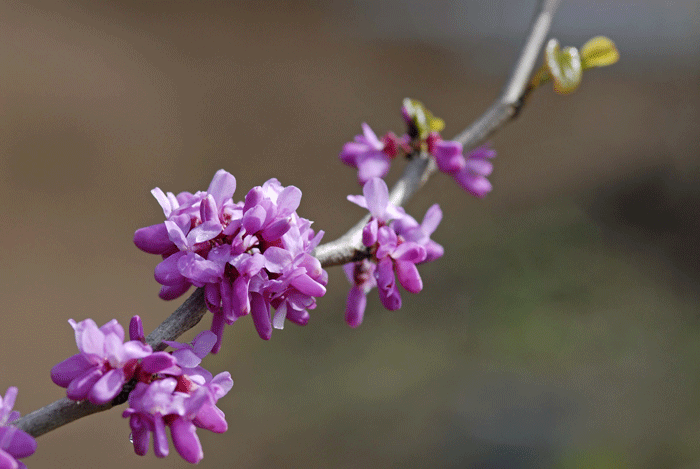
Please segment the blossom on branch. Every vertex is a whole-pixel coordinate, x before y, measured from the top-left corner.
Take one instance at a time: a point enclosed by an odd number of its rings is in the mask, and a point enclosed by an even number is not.
[[[348,324],[354,328],[361,324],[366,303],[366,295],[373,287],[377,286],[382,304],[389,310],[398,310],[401,306],[401,298],[396,279],[403,288],[412,293],[419,293],[424,288],[416,265],[436,259],[444,254],[443,247],[429,238],[441,220],[442,212],[437,204],[429,208],[424,219],[420,224],[400,207],[393,205],[389,200],[388,188],[381,178],[373,178],[363,186],[363,196],[355,195],[348,196],[348,200],[370,211],[371,217],[362,233],[362,242],[368,248],[370,255],[369,259],[347,264],[343,267],[352,285],[347,301],[345,317]]]
[[[396,157],[399,151],[405,147],[408,142],[408,136],[398,137],[389,131],[380,141],[367,123],[362,123],[363,134],[355,136],[354,141],[345,144],[338,157],[347,165],[358,169],[358,182],[362,185],[374,177],[383,178],[389,171],[391,160]]]
[[[34,438],[25,432],[12,425],[20,416],[19,411],[13,411],[14,404],[18,393],[18,388],[13,386],[8,388],[4,397],[0,396],[0,469],[26,469],[25,464],[17,460],[31,455],[36,451],[37,444]]]
[[[232,197],[236,187],[235,178],[225,170],[218,170],[206,192],[166,194],[156,187],[152,192],[162,207],[166,218],[166,222],[137,230],[134,236],[135,245],[147,253],[163,255],[163,261],[155,268],[155,279],[163,285],[159,296],[164,299],[173,299],[183,294],[193,285],[204,288],[207,307],[214,315],[211,328],[217,337],[213,353],[220,349],[225,326],[232,324],[240,317],[250,314],[260,338],[269,339],[273,328],[283,329],[285,318],[303,326],[309,319],[308,310],[316,307],[315,298],[325,295],[328,276],[311,253],[323,235],[322,231],[315,233],[309,220],[300,217],[296,212],[301,200],[301,191],[293,186],[283,187],[276,178],[250,190],[242,202],[234,203]]]
[[[144,366],[150,374],[141,373],[141,378],[134,389],[129,395],[129,407],[122,414],[124,418],[129,418],[135,453],[141,455],[147,454],[151,435],[153,433],[153,448],[157,457],[164,457],[168,455],[169,449],[165,427],[169,427],[174,446],[182,458],[191,463],[198,463],[203,457],[203,451],[195,428],[203,428],[216,433],[224,433],[228,427],[224,414],[216,405],[217,401],[229,392],[233,385],[230,374],[226,371],[214,376],[200,365],[202,358],[210,353],[216,341],[216,335],[210,331],[202,331],[190,345],[172,341],[165,342],[176,350],[167,354],[172,360],[168,362],[160,361]]]
[[[77,323],[71,318],[69,322],[75,331],[76,342],[80,352],[54,366],[51,370],[51,378],[54,383],[67,389],[67,397],[77,401],[86,399],[95,404],[104,404],[115,398],[125,384],[134,377],[140,360],[153,354],[150,346],[138,340],[132,340],[124,343],[124,330],[116,320],[112,320],[99,328],[91,318]]]
[[[493,169],[493,164],[487,160],[496,157],[496,152],[487,145],[477,148],[469,153],[465,158],[463,154],[463,145],[455,141],[444,141],[437,134],[433,139],[430,153],[434,155],[438,168],[443,172],[452,176],[459,185],[466,191],[477,197],[483,198],[493,187],[486,177],[490,175]]]

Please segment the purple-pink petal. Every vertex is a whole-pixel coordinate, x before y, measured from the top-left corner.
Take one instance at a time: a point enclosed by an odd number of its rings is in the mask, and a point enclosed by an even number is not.
[[[301,190],[294,186],[287,186],[279,195],[277,199],[278,212],[277,217],[287,217],[297,210],[300,204],[302,195]]]
[[[154,277],[156,281],[162,285],[171,286],[182,285],[184,278],[178,267],[179,260],[189,253],[185,251],[181,251],[168,257],[159,263],[154,270]]]
[[[461,143],[454,141],[438,141],[435,146],[434,153],[437,165],[440,171],[450,174],[452,174],[465,168],[466,164],[466,160],[462,154],[463,146]]]
[[[378,221],[374,218],[363,228],[362,235],[362,239],[363,245],[368,247],[373,246],[377,241],[378,229]]]
[[[129,328],[129,332],[130,340],[135,340],[145,342],[145,337],[143,329],[143,325],[140,316],[134,315],[130,321]]]
[[[389,257],[385,257],[379,261],[377,269],[377,283],[380,300],[385,308],[391,311],[398,310],[401,306],[401,300],[399,292],[395,282],[395,277],[393,269],[393,263]]]
[[[61,362],[53,366],[51,370],[51,378],[54,383],[59,386],[65,388],[76,378],[94,367],[83,354],[76,354]]]
[[[384,153],[380,151],[374,151],[374,152],[362,154],[357,156],[358,181],[360,184],[364,184],[372,178],[384,178],[389,171],[390,167],[390,158]]]
[[[414,263],[405,261],[397,260],[396,263],[396,274],[401,285],[408,291],[412,293],[418,293],[422,290],[423,286],[422,280]]]
[[[251,292],[250,297],[250,301],[251,313],[255,327],[260,337],[265,340],[269,340],[271,337],[272,328],[270,316],[269,307],[264,298],[260,294]]]
[[[304,310],[297,310],[288,308],[286,319],[291,321],[297,325],[304,326],[308,324],[310,317],[308,311]]]
[[[424,248],[416,243],[410,242],[405,242],[401,244],[392,252],[391,256],[393,259],[415,263],[421,262],[426,258],[426,253]]]
[[[324,295],[326,291],[325,287],[314,280],[306,274],[301,274],[293,279],[291,282],[291,285],[301,292],[307,295],[315,297],[320,297]]]
[[[287,219],[280,219],[270,224],[264,228],[262,232],[262,236],[265,241],[272,242],[277,240],[281,237],[288,232],[291,227],[291,222]]]
[[[166,433],[165,428],[165,424],[162,416],[157,412],[153,417],[154,429],[153,427],[154,441],[154,452],[157,457],[161,458],[166,457],[169,453],[169,447]]]
[[[4,451],[14,458],[22,458],[30,456],[36,451],[37,444],[35,439],[31,436],[18,428],[11,426],[0,427],[0,453]],[[0,467],[13,467],[11,466],[4,466],[0,465]]]
[[[177,361],[178,365],[185,368],[193,368],[199,365],[202,360],[197,356],[193,350],[186,348],[184,348],[173,352],[172,355]]]
[[[233,175],[222,169],[220,169],[215,174],[207,190],[207,193],[213,196],[215,202],[217,207],[221,208],[226,200],[231,199],[236,189],[236,181]]]
[[[347,200],[363,208],[367,209],[367,202],[364,196],[358,195],[347,195]]]
[[[188,234],[186,239],[187,241],[187,246],[191,247],[198,243],[202,243],[213,239],[220,234],[223,228],[217,218],[216,220],[207,221],[192,229]]]
[[[363,136],[358,138],[362,138],[363,142],[370,146],[376,150],[380,150],[383,148],[383,144],[378,138],[374,132],[371,128],[367,123],[362,123]]]
[[[357,327],[362,323],[367,300],[365,292],[359,286],[353,285],[348,294],[345,312],[345,320],[348,325],[353,328]]]
[[[481,198],[491,191],[492,187],[491,183],[484,176],[476,175],[467,171],[463,171],[455,174],[455,179],[462,188],[474,195]]]
[[[205,404],[199,410],[193,422],[197,427],[206,429],[215,433],[224,433],[228,428],[224,412],[213,404]]]
[[[178,260],[177,266],[181,275],[187,278],[195,284],[200,283],[202,286],[207,283],[215,282],[223,272],[223,268],[213,262],[208,260],[196,253],[188,252]]]
[[[69,319],[69,324],[74,328],[76,341],[79,349],[82,352],[89,355],[102,356],[104,349],[104,333],[100,331],[95,322],[91,319],[87,319],[78,323],[71,319]]]
[[[134,448],[135,453],[141,456],[147,455],[150,442],[150,432],[148,427],[143,418],[137,414],[133,414],[130,419],[130,425]]]
[[[152,188],[151,193],[157,201],[163,210],[165,217],[169,217],[171,213],[174,208],[171,202],[167,196],[163,192],[160,188],[157,187],[153,189]]]
[[[203,451],[198,437],[196,433],[196,427],[192,422],[183,418],[177,418],[170,424],[171,434],[175,448],[182,458],[193,464],[198,463],[203,457]]]
[[[214,197],[209,193],[200,203],[200,218],[202,222],[213,221],[219,221],[219,217],[218,210]]]
[[[168,231],[164,223],[158,223],[160,224],[153,225],[136,230],[133,240],[135,245],[140,249],[145,252],[159,255],[163,254],[172,248],[173,244],[168,235]]]
[[[363,188],[363,194],[367,204],[367,208],[374,217],[380,221],[385,221],[384,217],[389,200],[388,188],[385,182],[381,179],[375,177],[366,182]]]
[[[202,359],[208,354],[210,353],[216,341],[215,335],[209,331],[203,331],[196,336],[192,343],[192,347],[196,356]]]
[[[259,205],[257,205],[245,213],[242,220],[243,226],[245,228],[246,232],[250,234],[255,233],[261,229],[265,220],[267,216],[267,213],[263,207]]]
[[[437,228],[442,219],[443,214],[438,204],[434,204],[427,210],[422,222],[421,227],[425,235],[430,236]]]
[[[177,363],[177,361],[170,353],[162,352],[156,352],[143,359],[141,363],[141,367],[145,372],[153,374],[162,372],[167,369],[174,367]]]
[[[271,246],[264,252],[265,264],[265,268],[271,272],[282,273],[286,266],[290,265],[292,261],[292,256],[290,252],[285,249],[273,246]]]
[[[99,327],[100,331],[106,336],[112,334],[116,336],[119,341],[123,342],[124,338],[124,330],[123,328],[116,319],[112,319],[103,325]]]
[[[424,246],[426,251],[426,259],[422,262],[430,262],[443,256],[444,252],[444,248],[439,244],[433,240],[429,240]]]
[[[93,385],[99,380],[103,373],[102,369],[97,367],[89,369],[71,381],[67,388],[66,394],[69,399],[76,400],[82,400],[86,398]]]
[[[188,242],[186,237],[183,231],[179,225],[173,221],[167,220],[164,223],[167,230],[168,236],[171,242],[177,246],[181,250],[188,250]]]
[[[493,164],[489,161],[482,159],[470,159],[466,165],[467,170],[468,170],[475,174],[483,176],[489,176],[492,172],[493,168]]]
[[[94,404],[103,404],[112,400],[120,391],[125,381],[125,376],[123,368],[117,368],[109,371],[97,380],[90,390],[87,397]]]
[[[181,276],[181,280],[177,283],[173,285],[166,285],[162,286],[160,290],[158,295],[161,299],[166,300],[172,300],[177,298],[183,295],[192,285],[191,283],[182,277]]]

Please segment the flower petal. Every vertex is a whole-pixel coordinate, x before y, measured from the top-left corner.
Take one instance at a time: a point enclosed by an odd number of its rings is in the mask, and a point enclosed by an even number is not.
[[[147,253],[160,255],[173,248],[173,244],[168,235],[168,231],[164,223],[158,223],[160,224],[153,225],[136,230],[133,240],[136,247]]]
[[[103,372],[101,368],[93,367],[74,379],[69,385],[66,393],[68,398],[77,401],[87,398],[89,392],[93,385],[102,376]]]
[[[236,181],[234,176],[228,172],[220,168],[215,174],[207,190],[207,193],[213,196],[216,205],[220,210],[226,201],[232,198],[236,188]]]
[[[260,337],[265,340],[270,340],[272,329],[270,317],[269,306],[261,295],[257,293],[250,293],[250,301],[251,313],[255,327]]]
[[[348,294],[345,312],[345,322],[351,327],[356,328],[362,323],[367,302],[366,295],[362,289],[357,286],[352,286]]]
[[[277,217],[282,218],[290,215],[297,210],[300,204],[302,195],[301,190],[294,186],[287,186],[279,195],[277,199],[277,207],[278,205]]]
[[[197,464],[203,457],[203,452],[201,444],[196,432],[196,426],[191,422],[183,418],[177,418],[170,424],[171,434],[175,448],[182,458],[193,464]]]
[[[125,377],[124,370],[121,368],[110,370],[97,380],[90,390],[87,397],[93,404],[103,404],[111,401],[120,391],[125,381]]]
[[[214,405],[209,404],[202,406],[193,422],[197,427],[206,429],[215,433],[224,433],[228,428],[224,412]]]
[[[0,453],[5,452],[16,458],[22,458],[30,456],[36,451],[37,444],[34,438],[22,430],[12,426],[7,427],[0,427],[0,440],[3,444],[0,448]],[[13,467],[11,466],[4,466],[0,464],[1,467]],[[0,458],[0,463],[3,461]]]
[[[422,280],[414,263],[405,261],[397,260],[396,263],[396,273],[400,283],[406,290],[412,293],[418,293],[422,290],[423,286]]]
[[[77,354],[53,366],[51,370],[51,380],[57,385],[64,388],[68,387],[71,382],[79,376],[83,374],[94,366],[83,354]]]
[[[390,168],[390,157],[380,151],[373,151],[373,152],[360,155],[357,157],[358,181],[360,184],[364,184],[373,178],[382,178],[386,176]]]
[[[387,184],[381,179],[376,177],[367,181],[363,187],[363,193],[367,204],[367,208],[374,217],[381,221],[386,221],[384,217],[389,201],[389,196]]]
[[[162,285],[169,286],[178,286],[182,287],[182,285],[185,280],[178,267],[179,260],[189,253],[185,251],[180,251],[166,258],[157,265],[154,271],[154,277],[156,281]]]

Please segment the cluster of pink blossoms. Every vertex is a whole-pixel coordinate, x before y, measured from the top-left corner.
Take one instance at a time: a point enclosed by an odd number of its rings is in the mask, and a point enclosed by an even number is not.
[[[0,469],[26,469],[25,464],[17,460],[30,456],[35,452],[37,445],[35,439],[25,432],[12,425],[20,416],[19,411],[13,411],[14,404],[19,390],[15,387],[9,387],[6,392],[4,398],[0,395]]]
[[[128,401],[129,406],[122,415],[129,420],[135,452],[146,455],[153,434],[153,450],[158,457],[168,456],[167,426],[176,450],[187,462],[198,463],[204,455],[195,429],[203,428],[220,434],[228,429],[224,414],[215,404],[232,389],[233,382],[228,371],[214,376],[199,365],[206,354],[219,352],[225,326],[250,313],[261,338],[270,339],[272,328],[282,329],[286,319],[305,326],[318,297],[324,296],[329,276],[312,254],[324,232],[315,233],[309,221],[296,214],[302,192],[294,186],[283,187],[276,178],[250,190],[242,202],[234,203],[235,177],[219,169],[205,192],[172,194],[156,188],[151,191],[165,213],[165,222],[136,230],[133,243],[144,252],[163,256],[153,275],[162,286],[159,296],[167,301],[181,296],[192,286],[203,287],[206,306],[214,315],[211,330],[200,333],[190,345],[166,340],[173,352],[156,352],[146,343],[140,318],[134,315],[129,328],[130,341],[124,342],[124,330],[114,319],[99,328],[91,318],[78,323],[69,319],[80,352],[54,366],[50,372],[54,383],[67,389],[66,394],[72,400],[115,405]],[[416,266],[442,257],[444,249],[430,238],[443,217],[437,203],[429,208],[421,223],[390,202],[387,184],[381,179],[387,174],[393,157],[426,152],[434,158],[438,168],[453,177],[463,189],[481,198],[492,189],[487,177],[492,171],[493,150],[483,146],[465,157],[460,142],[442,140],[439,132],[445,124],[416,101],[406,100],[401,111],[409,130],[401,138],[389,132],[380,140],[364,122],[363,133],[345,145],[339,159],[358,170],[358,180],[363,186],[363,195],[349,195],[350,201],[368,210],[371,216],[361,234],[367,257],[360,261],[343,266],[352,285],[346,303],[345,320],[353,328],[363,322],[367,293],[376,286],[382,305],[390,311],[402,307],[398,284],[411,293],[419,293],[424,286]],[[37,445],[31,436],[11,425],[20,415],[12,410],[18,388],[11,387],[0,401],[0,469],[27,468],[16,459],[32,455]]]
[[[438,121],[418,102],[406,99],[401,111],[407,126],[407,133],[400,137],[390,132],[380,140],[366,123],[362,124],[363,134],[355,137],[353,142],[346,143],[339,157],[344,163],[358,170],[358,181],[362,186],[373,177],[385,178],[390,168],[391,160],[401,154],[407,155],[424,150],[435,158],[439,170],[453,177],[458,184],[466,191],[477,197],[483,198],[493,188],[487,178],[493,170],[493,166],[488,160],[496,156],[496,152],[487,146],[477,148],[465,156],[463,152],[463,145],[456,141],[443,140],[439,132],[434,130],[429,121]]]
[[[401,299],[396,280],[409,292],[418,293],[423,289],[423,282],[415,265],[435,260],[444,254],[442,246],[429,238],[442,219],[442,212],[437,204],[431,206],[420,224],[400,207],[393,205],[389,200],[387,184],[381,178],[372,178],[363,187],[363,196],[353,195],[348,196],[348,200],[370,211],[371,217],[362,233],[362,243],[369,249],[370,257],[358,262],[346,264],[344,269],[352,285],[347,301],[345,316],[346,322],[352,327],[357,327],[362,323],[366,302],[366,295],[372,288],[377,287],[382,304],[389,310],[398,310],[401,306]]]
[[[86,399],[95,404],[120,403],[124,386],[129,383],[125,390],[133,389],[128,395],[129,406],[122,415],[129,418],[135,452],[140,455],[146,455],[152,433],[155,456],[164,457],[170,452],[165,428],[169,427],[174,446],[183,459],[195,464],[204,457],[196,429],[202,428],[218,433],[226,432],[227,426],[224,414],[215,404],[232,388],[233,382],[228,371],[214,376],[199,365],[213,347],[217,337],[210,331],[201,332],[191,344],[165,342],[176,350],[172,352],[154,352],[145,342],[141,320],[135,315],[129,324],[130,341],[124,343],[124,330],[115,319],[98,328],[92,318],[79,322],[70,320],[80,352],[54,366],[51,371],[51,377],[55,384],[67,389],[67,397],[77,401]]]
[[[193,285],[204,288],[207,307],[214,315],[211,328],[218,338],[212,353],[220,350],[224,326],[250,313],[259,336],[266,340],[271,337],[272,327],[282,329],[286,319],[303,326],[310,320],[308,310],[316,307],[315,298],[325,295],[328,276],[311,252],[320,242],[323,232],[315,233],[309,220],[300,217],[296,212],[301,199],[301,191],[293,186],[283,187],[276,178],[248,191],[243,202],[234,203],[232,197],[236,187],[235,177],[223,170],[218,170],[206,192],[165,194],[158,188],[151,191],[163,209],[166,218],[165,222],[136,230],[134,237],[135,246],[146,252],[161,255],[164,260],[155,268],[155,278],[162,286],[159,297],[166,299],[178,298]],[[271,318],[271,308],[276,311]]]

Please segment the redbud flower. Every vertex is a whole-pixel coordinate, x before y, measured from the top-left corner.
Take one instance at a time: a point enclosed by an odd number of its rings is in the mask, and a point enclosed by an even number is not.
[[[432,145],[431,152],[435,157],[438,168],[443,172],[451,175],[463,189],[477,197],[483,198],[493,187],[486,177],[490,175],[494,166],[487,160],[496,156],[496,152],[487,146],[479,147],[468,154],[466,159],[463,155],[463,146],[460,142],[440,140],[438,136]]]
[[[349,142],[344,145],[339,157],[345,164],[358,169],[358,183],[363,184],[374,177],[383,178],[388,172],[390,167],[391,159],[396,156],[400,148],[405,147],[408,141],[407,137],[399,138],[394,133],[387,133],[380,141],[367,123],[362,123],[363,134],[355,137],[353,142]]]
[[[167,344],[177,349],[172,353],[173,365],[170,369],[158,371],[155,380],[139,381],[129,396],[129,408],[123,412],[123,417],[129,417],[135,453],[145,455],[148,451],[151,433],[154,437],[154,451],[157,457],[164,457],[168,455],[169,449],[165,428],[169,427],[174,446],[183,459],[192,463],[198,463],[203,457],[203,451],[195,428],[202,428],[218,433],[225,432],[228,428],[224,413],[216,406],[216,402],[231,390],[233,383],[228,372],[221,373],[214,377],[206,370],[200,366],[201,359],[210,352],[216,341],[216,335],[210,331],[204,331],[190,344],[168,341]]]
[[[20,417],[20,413],[12,410],[19,390],[15,387],[9,387],[4,397],[0,396],[0,469],[26,469],[25,465],[16,459],[28,457],[35,452],[37,445],[35,439],[25,432],[11,424]]]
[[[378,288],[380,299],[386,309],[395,310],[401,308],[401,299],[396,280],[409,292],[419,293],[424,285],[415,265],[439,258],[443,252],[442,247],[430,238],[440,221],[442,214],[437,204],[430,208],[421,224],[389,201],[388,189],[385,182],[378,178],[373,178],[363,186],[363,196],[348,196],[348,200],[368,209],[372,216],[363,230],[362,243],[369,248],[371,257],[362,261],[344,265],[345,271],[353,286],[349,293],[346,308],[346,322],[353,327],[357,327],[362,321],[366,302],[365,294],[375,286]]]
[[[163,285],[160,296],[164,299],[171,299],[181,295],[192,285],[204,288],[207,307],[214,315],[211,330],[217,338],[212,350],[214,354],[220,349],[225,325],[234,323],[239,317],[251,314],[258,334],[264,339],[270,338],[273,327],[281,329],[286,318],[300,325],[308,322],[308,310],[316,307],[315,298],[325,294],[327,274],[310,254],[320,241],[323,232],[315,233],[309,220],[299,217],[296,212],[301,200],[301,191],[293,186],[284,187],[274,178],[248,192],[243,202],[235,203],[231,200],[235,187],[235,177],[219,169],[206,192],[167,194],[156,188],[152,192],[162,207],[167,220],[161,224],[137,230],[134,236],[135,245],[146,252],[160,254],[165,258],[155,269],[155,279]]]
[[[51,371],[51,378],[54,383],[67,389],[67,397],[74,400],[87,399],[96,404],[103,404],[112,400],[121,390],[123,385],[133,377],[139,360],[152,354],[152,348],[138,340],[132,340],[124,343],[124,329],[114,319],[99,328],[91,318],[78,323],[71,319],[68,321],[75,331],[76,342],[80,352],[54,366]]]

